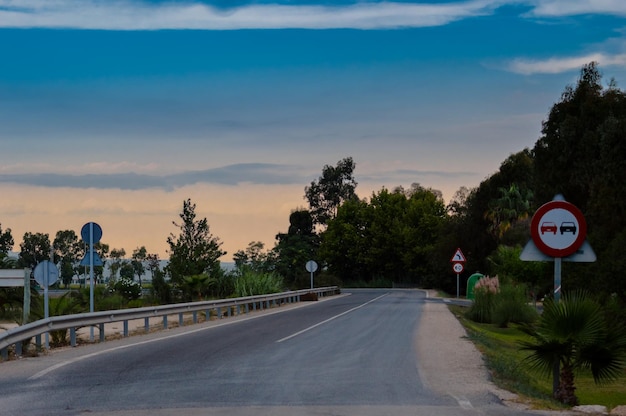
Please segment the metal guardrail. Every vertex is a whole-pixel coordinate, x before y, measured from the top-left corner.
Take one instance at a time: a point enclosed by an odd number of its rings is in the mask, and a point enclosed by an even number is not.
[[[315,294],[318,298],[337,294],[341,291],[337,286],[317,288],[263,295],[228,299],[185,303],[128,309],[115,310],[56,316],[43,319],[14,328],[0,334],[0,357],[5,360],[8,358],[8,350],[10,346],[15,345],[15,355],[22,356],[22,346],[23,342],[35,337],[37,347],[41,346],[41,335],[57,330],[70,330],[70,345],[76,346],[76,332],[78,328],[98,326],[100,342],[105,342],[104,323],[124,322],[124,336],[128,337],[128,320],[144,319],[146,332],[149,332],[149,319],[154,318],[162,318],[164,329],[168,328],[167,317],[178,314],[180,327],[184,325],[184,314],[193,314],[193,323],[197,323],[197,312],[204,312],[208,320],[211,311],[215,311],[219,319],[223,317],[222,309],[228,317],[235,313],[240,315],[242,307],[244,313],[254,310],[268,309],[276,305],[299,302],[304,295]]]

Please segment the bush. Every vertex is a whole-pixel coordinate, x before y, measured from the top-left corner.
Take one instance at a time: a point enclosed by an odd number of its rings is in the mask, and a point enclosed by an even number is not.
[[[491,322],[502,328],[506,328],[509,323],[532,323],[538,318],[538,314],[534,308],[527,304],[527,298],[524,286],[503,285],[494,300]]]
[[[481,323],[490,323],[495,324],[503,328],[507,327],[509,323],[532,323],[538,316],[537,312],[528,304],[524,286],[516,286],[509,284],[500,285],[497,275],[495,278],[485,277],[479,280],[474,289],[475,299],[467,314],[468,319]]]
[[[242,270],[241,274],[235,278],[234,282],[235,296],[239,297],[243,297],[281,292],[283,288],[283,278],[275,273],[271,273],[256,272],[246,268]]]
[[[139,284],[133,280],[126,277],[122,277],[116,281],[113,287],[114,291],[128,301],[138,299],[141,295],[141,288]]]
[[[474,293],[475,299],[467,313],[468,319],[481,323],[491,323],[494,309],[496,295],[499,291],[499,281],[497,276],[490,278],[489,276],[485,276],[477,282],[474,288]]]

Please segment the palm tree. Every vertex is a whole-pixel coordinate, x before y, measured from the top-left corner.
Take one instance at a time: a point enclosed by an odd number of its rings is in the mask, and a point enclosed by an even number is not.
[[[500,198],[490,201],[488,210],[484,215],[487,220],[490,221],[489,230],[496,239],[500,239],[516,222],[526,219],[530,215],[531,201],[533,197],[532,191],[525,189],[520,189],[517,185],[513,183],[508,188],[504,187],[497,188],[500,194]]]
[[[590,370],[596,384],[603,384],[614,380],[623,374],[626,363],[626,329],[622,326],[610,328],[599,303],[591,299],[587,293],[581,291],[564,296],[560,303],[549,299],[544,305],[544,311],[537,325],[533,327],[529,326],[523,328],[534,340],[521,342],[522,349],[532,352],[527,358],[531,366],[549,375],[560,365],[561,369],[553,396],[561,402],[570,405],[579,404],[575,393],[574,374],[576,370]]]

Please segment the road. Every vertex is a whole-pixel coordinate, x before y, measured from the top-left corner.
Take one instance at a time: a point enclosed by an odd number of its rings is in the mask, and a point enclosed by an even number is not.
[[[531,413],[504,407],[493,394],[484,393],[461,398],[433,388],[424,377],[426,365],[420,362],[420,338],[438,335],[420,333],[420,319],[425,303],[423,291],[356,290],[348,294],[318,302],[303,303],[285,310],[258,313],[99,344],[54,351],[47,355],[0,363],[0,415],[177,415],[348,415],[352,416],[385,415],[527,415]],[[440,368],[437,373],[455,379],[455,368]],[[472,382],[480,383],[482,375],[477,374]]]

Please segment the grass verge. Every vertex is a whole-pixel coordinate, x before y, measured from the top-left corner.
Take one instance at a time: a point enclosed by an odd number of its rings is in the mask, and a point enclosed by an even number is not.
[[[449,308],[466,330],[469,338],[483,355],[487,367],[495,384],[499,387],[520,395],[520,400],[534,409],[548,409],[557,410],[567,408],[551,398],[552,388],[552,377],[530,370],[524,362],[527,353],[519,349],[518,344],[520,340],[527,339],[527,336],[513,325],[508,328],[500,328],[491,324],[481,324],[468,320],[465,316],[466,308],[450,304]],[[611,384],[600,386],[595,384],[590,373],[586,372],[576,373],[577,395],[581,405],[605,405],[609,410],[617,406],[626,404],[626,373],[622,378]]]

